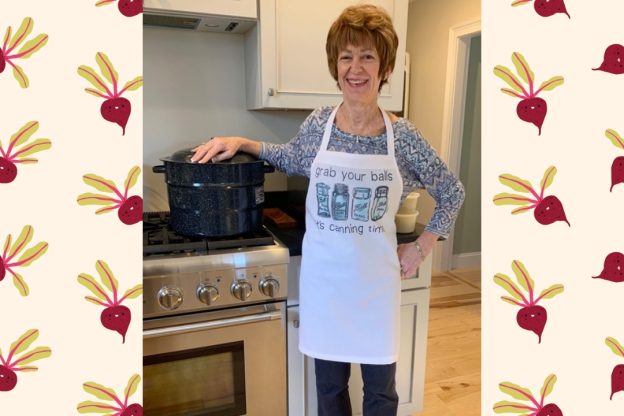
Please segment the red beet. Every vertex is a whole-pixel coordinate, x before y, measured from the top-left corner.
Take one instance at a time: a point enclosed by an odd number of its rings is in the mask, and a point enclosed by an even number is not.
[[[607,72],[614,74],[624,74],[624,46],[617,44],[612,44],[606,48],[602,64],[597,68],[593,68],[593,70],[599,70]]]
[[[541,225],[548,225],[558,221],[565,221],[570,226],[565,214],[562,204],[556,196],[551,195],[544,198],[534,209],[534,217]]]
[[[17,169],[16,165],[12,162],[3,157],[0,157],[0,183],[9,183],[13,181],[16,177],[17,173]]]
[[[127,225],[131,225],[136,223],[142,220],[143,206],[143,201],[141,197],[135,195],[129,198],[119,207],[118,212],[118,217],[123,223]]]
[[[102,103],[100,111],[103,118],[108,121],[113,122],[121,126],[123,134],[125,134],[125,128],[131,112],[131,105],[130,101],[122,97],[117,97],[119,98],[108,99]]]
[[[121,416],[143,416],[143,408],[141,405],[134,403],[136,404],[132,404],[125,409],[120,415]]]
[[[6,274],[6,270],[4,266],[4,262],[2,258],[0,256],[0,280],[1,282],[4,278]]]
[[[620,391],[624,391],[624,364],[620,364],[615,366],[612,372],[611,379],[611,392],[610,401],[612,398],[613,394]]]
[[[518,311],[516,318],[519,326],[524,329],[529,330],[537,334],[539,339],[539,343],[541,343],[541,336],[547,320],[547,314],[546,309],[538,305],[534,305],[532,306],[524,307]]]
[[[4,53],[2,49],[0,49],[0,72],[1,74],[4,70],[6,66],[6,62],[4,57]]]
[[[551,403],[546,405],[535,415],[538,416],[563,416],[563,414],[561,410],[556,404]]]
[[[123,15],[127,17],[131,17],[143,12],[143,4],[142,0],[118,0],[118,9]]]
[[[624,156],[619,156],[614,159],[611,168],[611,186],[610,191],[612,190],[613,186],[620,183],[624,183]]]
[[[102,311],[100,318],[102,325],[106,328],[117,332],[122,335],[123,342],[125,343],[125,336],[131,320],[131,313],[130,309],[122,305],[118,305],[116,306],[108,307]]]
[[[546,101],[538,97],[534,97],[532,98],[524,99],[519,102],[516,109],[518,117],[525,122],[529,122],[538,127],[539,134],[541,134],[541,128],[547,112],[547,106]]]
[[[563,0],[535,0],[534,5],[535,10],[540,16],[544,17],[548,17],[553,15],[557,13],[565,13],[570,19],[570,16],[567,11]]]
[[[603,269],[599,276],[592,277],[607,280],[614,282],[624,282],[624,254],[617,252],[612,252],[605,257]]]
[[[0,365],[0,391],[10,391],[16,386],[17,382],[17,378],[16,373],[12,370],[8,368],[3,365]]]

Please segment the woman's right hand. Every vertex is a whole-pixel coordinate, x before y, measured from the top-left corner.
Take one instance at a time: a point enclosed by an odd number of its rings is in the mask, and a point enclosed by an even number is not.
[[[231,158],[240,150],[258,157],[261,150],[261,143],[245,138],[237,136],[227,136],[225,137],[214,137],[202,144],[192,149],[194,153],[191,159],[192,162],[197,163],[217,162]]]

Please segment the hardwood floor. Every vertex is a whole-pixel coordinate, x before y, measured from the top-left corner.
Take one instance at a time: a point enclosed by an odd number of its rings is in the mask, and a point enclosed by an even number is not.
[[[481,379],[480,374],[481,358],[481,302],[480,269],[460,269],[440,275],[434,275],[432,279],[431,301],[429,323],[424,410],[412,416],[480,416],[480,399]]]

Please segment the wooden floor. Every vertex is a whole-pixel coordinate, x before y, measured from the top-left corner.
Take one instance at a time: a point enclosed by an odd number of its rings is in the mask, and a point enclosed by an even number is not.
[[[412,416],[480,416],[480,398],[481,380],[480,376],[481,324],[480,319],[481,301],[480,269],[458,269],[439,275],[434,275],[432,279],[431,302],[430,308],[424,410]]]

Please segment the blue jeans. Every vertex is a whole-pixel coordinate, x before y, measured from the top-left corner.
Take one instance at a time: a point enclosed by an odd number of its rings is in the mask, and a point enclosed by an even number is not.
[[[350,363],[328,361],[315,358],[315,366],[318,408],[318,416],[352,416],[352,411],[349,397],[348,386],[351,369]],[[364,387],[363,416],[396,416],[398,407],[398,398],[395,381],[396,363],[385,365],[360,364]]]

